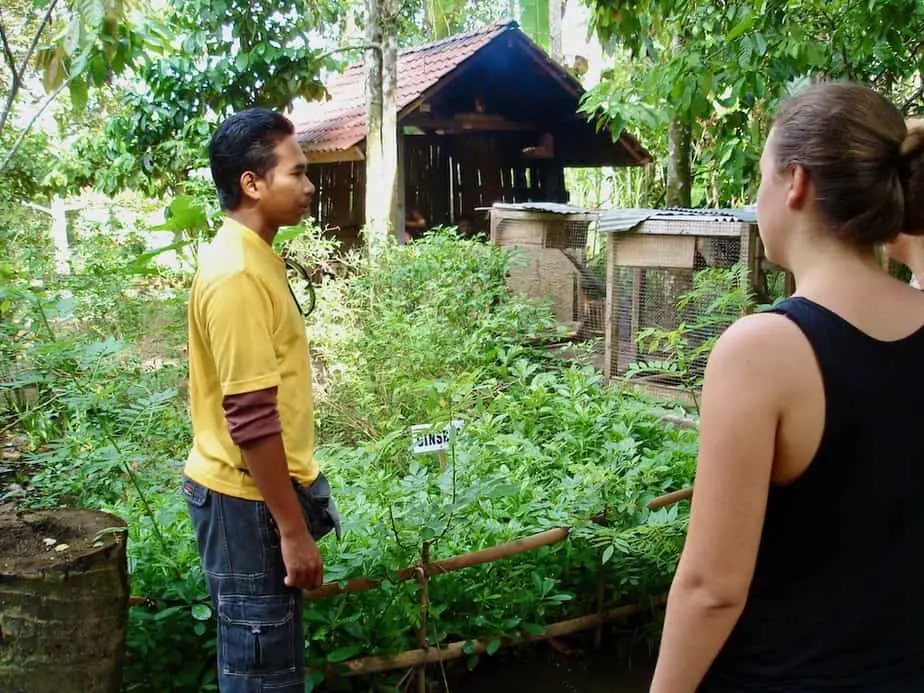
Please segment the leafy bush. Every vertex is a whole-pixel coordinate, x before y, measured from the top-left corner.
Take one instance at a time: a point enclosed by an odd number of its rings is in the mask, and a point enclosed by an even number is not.
[[[356,255],[321,284],[311,326],[318,384],[319,457],[345,519],[343,542],[322,541],[327,580],[376,575],[387,579],[379,589],[306,603],[309,664],[315,671],[357,655],[415,647],[416,584],[391,581],[394,572],[418,561],[423,541],[431,544],[431,561],[481,549],[554,527],[574,527],[569,540],[506,560],[432,578],[429,640],[435,644],[477,636],[535,632],[541,624],[595,610],[597,567],[604,561],[608,603],[640,599],[666,589],[683,533],[686,516],[676,509],[651,513],[643,507],[648,498],[687,484],[692,476],[697,437],[660,422],[664,408],[606,385],[594,370],[526,345],[556,332],[550,311],[507,292],[504,279],[512,257],[497,248],[440,232],[408,247],[386,249],[375,267]],[[18,420],[32,437],[30,504],[47,506],[80,505],[107,509],[128,519],[131,590],[154,603],[132,608],[125,679],[128,691],[214,691],[214,624],[191,528],[177,485],[190,440],[183,386],[185,365],[176,353],[183,329],[185,289],[158,276],[94,282],[91,269],[81,269],[70,282],[72,296],[62,308],[59,290],[42,289],[34,306],[33,338],[18,356],[46,396]],[[409,424],[463,419],[465,423],[442,470],[436,457],[411,455]],[[138,290],[126,313],[109,310],[119,286],[138,282]],[[292,245],[321,259],[331,250],[304,238]],[[591,521],[603,513],[605,526]]]
[[[319,290],[319,307],[313,317],[311,336],[317,367],[321,371],[319,399],[323,404],[318,414],[321,438],[342,437],[347,441],[374,437],[420,419],[426,420],[448,405],[441,393],[465,390],[486,392],[482,383],[505,353],[522,342],[554,331],[555,325],[550,311],[513,296],[506,290],[505,277],[512,258],[508,252],[476,240],[464,240],[448,230],[433,232],[414,244],[387,247],[372,264],[366,260],[340,280],[325,282]]]

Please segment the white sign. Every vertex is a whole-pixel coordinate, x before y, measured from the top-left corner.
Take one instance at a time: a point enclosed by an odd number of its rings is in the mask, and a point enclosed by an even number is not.
[[[454,420],[441,429],[429,424],[423,424],[415,425],[410,428],[413,437],[412,452],[416,454],[422,454],[441,451],[448,449],[450,440],[454,428],[457,432],[462,429],[464,423],[460,420]]]

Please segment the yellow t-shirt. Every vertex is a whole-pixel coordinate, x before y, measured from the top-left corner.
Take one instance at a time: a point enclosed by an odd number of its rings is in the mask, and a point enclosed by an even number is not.
[[[198,269],[192,284],[188,308],[189,350],[189,397],[194,440],[184,473],[195,481],[219,493],[252,500],[263,499],[252,475],[248,473],[241,449],[232,441],[222,405],[223,397],[277,386],[277,408],[291,477],[306,485],[312,483],[320,472],[313,456],[314,423],[310,360],[304,323],[287,286],[284,262],[272,248],[253,231],[228,218],[211,243],[200,250]]]

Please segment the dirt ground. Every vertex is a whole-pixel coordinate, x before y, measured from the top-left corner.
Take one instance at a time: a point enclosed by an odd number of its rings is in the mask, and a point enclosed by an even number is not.
[[[515,649],[495,658],[484,658],[474,671],[460,676],[449,688],[455,693],[647,693],[654,665],[654,657],[643,651],[631,657],[619,656],[606,642],[600,650],[584,646],[566,654],[558,651],[547,644],[539,643],[532,646]]]

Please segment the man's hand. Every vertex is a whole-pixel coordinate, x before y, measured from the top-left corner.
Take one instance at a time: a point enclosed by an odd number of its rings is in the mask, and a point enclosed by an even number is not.
[[[290,536],[284,535],[280,536],[281,550],[286,572],[285,583],[286,587],[313,589],[319,587],[323,581],[323,562],[315,541],[306,529],[301,532]]]
[[[268,507],[279,532],[282,556],[286,573],[284,584],[292,588],[314,588],[321,585],[323,578],[323,564],[316,543],[309,532],[304,514],[288,472],[282,434],[273,434],[259,439],[242,447],[244,458]]]

